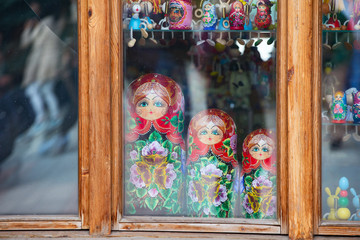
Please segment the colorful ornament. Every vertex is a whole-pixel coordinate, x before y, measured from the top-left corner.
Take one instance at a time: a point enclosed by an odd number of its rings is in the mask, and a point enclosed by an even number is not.
[[[257,13],[256,13],[254,21],[256,26],[259,30],[265,30],[269,28],[272,23],[271,10],[272,5],[274,5],[269,1],[271,0],[258,0],[257,5]]]
[[[275,142],[270,131],[265,129],[258,129],[249,134],[245,139],[243,145],[243,153],[241,177],[242,191],[241,195],[243,211],[246,218],[262,219],[267,218],[276,218],[276,153]]]
[[[194,116],[189,125],[188,138],[188,154],[187,167],[188,171],[187,182],[187,203],[189,216],[193,216],[200,217],[205,216],[226,218],[233,217],[234,207],[234,201],[236,189],[235,186],[237,177],[235,177],[238,168],[237,155],[237,142],[236,127],[234,122],[228,114],[218,109],[209,109],[201,112]]]
[[[334,95],[332,100],[331,107],[331,112],[332,122],[335,123],[346,123],[347,107],[346,97],[345,93],[341,91],[337,91]]]
[[[191,0],[170,0],[169,5],[169,11],[168,9],[170,27],[168,28],[171,30],[188,30],[192,28],[191,26],[192,22],[192,9]]]
[[[210,1],[206,1],[203,3],[202,10],[203,14],[202,19],[203,29],[206,30],[215,30],[216,28],[217,21],[216,6],[212,3]]]
[[[230,25],[230,29],[233,30],[244,30],[245,19],[244,6],[242,2],[240,1],[236,1],[231,4],[230,16],[229,17]]]
[[[349,209],[347,207],[349,203],[348,198],[346,197],[340,197],[338,201],[339,208],[336,213],[336,218],[340,220],[347,220],[351,217],[351,213]],[[339,186],[341,190],[340,192],[342,191],[346,191],[349,187],[349,182],[347,178],[345,177],[341,177],[339,181]]]
[[[184,98],[181,90],[178,84],[170,78],[160,74],[152,73],[144,75],[132,82],[128,88],[127,95],[127,105],[125,120],[125,184],[126,188],[125,195],[125,209],[127,214],[136,214],[181,215],[183,183],[182,161],[185,165],[185,146],[182,134],[184,127]]]

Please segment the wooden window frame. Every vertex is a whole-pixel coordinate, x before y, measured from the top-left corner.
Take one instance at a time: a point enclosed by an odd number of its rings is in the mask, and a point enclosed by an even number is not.
[[[222,219],[221,224],[216,220],[188,220],[173,218],[122,218],[122,146],[123,142],[122,117],[123,82],[122,75],[122,39],[121,0],[78,0],[79,58],[79,210],[78,216],[0,216],[0,230],[24,230],[89,229],[90,234],[107,235],[113,231],[177,231],[192,232],[259,233],[288,235],[292,239],[311,239],[316,234],[359,234],[358,228],[322,225],[319,218],[320,204],[319,200],[321,159],[319,154],[321,121],[320,116],[320,84],[321,76],[319,66],[321,54],[321,17],[320,13],[321,1],[305,0],[279,0],[277,39],[277,98],[278,198],[278,221],[266,221],[263,225],[256,221],[240,219]]]

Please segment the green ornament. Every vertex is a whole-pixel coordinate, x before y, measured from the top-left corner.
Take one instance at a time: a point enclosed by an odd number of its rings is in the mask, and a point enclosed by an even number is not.
[[[338,203],[340,207],[347,207],[349,203],[348,198],[344,197],[340,197]]]

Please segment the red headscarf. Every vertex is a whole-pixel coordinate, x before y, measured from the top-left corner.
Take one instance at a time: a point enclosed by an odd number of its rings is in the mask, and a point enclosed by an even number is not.
[[[242,170],[242,174],[246,173],[250,173],[253,169],[257,169],[260,165],[266,170],[271,172],[272,174],[276,174],[276,155],[275,142],[271,131],[264,129],[258,129],[249,134],[245,139],[243,145],[243,149]],[[268,158],[263,160],[259,160],[252,157],[250,153],[250,149],[252,146],[252,141],[256,136],[260,137],[262,140],[267,141],[268,144],[273,147],[273,151],[271,156]],[[270,138],[272,142],[268,142]]]
[[[236,127],[234,122],[232,118],[226,113],[218,109],[209,109],[201,112],[194,116],[191,121],[189,126],[188,139],[189,154],[187,164],[191,161],[197,161],[199,157],[207,154],[210,149],[213,153],[219,157],[225,162],[231,163],[233,167],[236,167],[238,164],[236,156],[236,148],[237,142]],[[198,137],[197,138],[198,131],[202,126],[206,126],[209,122],[198,122],[202,120],[207,116],[216,116],[215,118],[223,122],[222,126],[217,125],[223,132],[223,139],[219,142],[213,145],[208,145],[200,141]]]
[[[157,73],[150,73],[142,76],[135,80],[129,85],[127,93],[127,115],[131,115],[125,118],[126,123],[129,124],[128,121],[132,121],[132,126],[128,130],[125,137],[127,142],[133,142],[137,140],[139,136],[145,134],[150,130],[152,125],[159,132],[166,135],[170,141],[176,144],[181,144],[183,149],[185,145],[182,136],[184,120],[184,97],[180,87],[175,81],[168,77]],[[158,119],[154,120],[147,120],[139,116],[136,112],[136,101],[140,94],[145,94],[137,91],[143,84],[147,84],[148,87],[156,93],[156,88],[162,88],[159,90],[163,90],[164,96],[159,96],[162,98],[168,103],[168,110],[166,114]]]

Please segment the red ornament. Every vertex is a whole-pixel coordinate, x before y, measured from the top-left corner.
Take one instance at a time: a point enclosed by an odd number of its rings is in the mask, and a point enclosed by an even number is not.
[[[340,196],[343,197],[347,197],[348,196],[348,192],[345,190],[343,190],[340,192]]]

